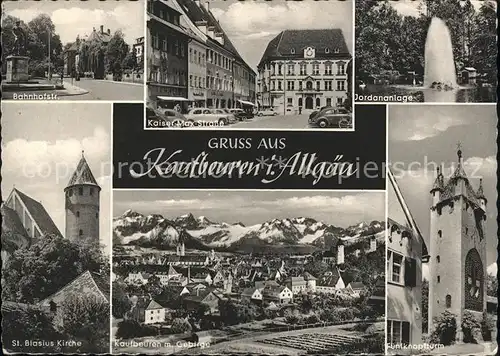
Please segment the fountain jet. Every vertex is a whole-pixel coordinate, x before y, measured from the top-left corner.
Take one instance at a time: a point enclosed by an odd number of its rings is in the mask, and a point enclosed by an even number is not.
[[[451,38],[449,30],[444,21],[434,16],[431,21],[428,31],[425,46],[425,62],[424,87],[447,90],[457,88],[455,65]]]

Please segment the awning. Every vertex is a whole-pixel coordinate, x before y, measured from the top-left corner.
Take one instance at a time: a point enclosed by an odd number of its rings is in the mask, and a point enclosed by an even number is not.
[[[242,104],[247,105],[255,106],[255,104],[247,101],[241,100],[236,100]]]
[[[181,97],[177,97],[161,96],[157,96],[158,99],[166,101],[190,101],[189,99]]]

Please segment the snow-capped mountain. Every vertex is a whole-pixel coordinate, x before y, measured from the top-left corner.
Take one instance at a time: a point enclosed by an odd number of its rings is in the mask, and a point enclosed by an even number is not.
[[[128,211],[113,220],[116,243],[127,244],[140,244],[165,245],[165,247],[174,247],[181,236],[183,237],[187,248],[203,248],[240,248],[244,246],[263,245],[278,246],[301,245],[310,245],[322,248],[327,248],[341,239],[347,243],[354,243],[371,236],[384,239],[384,224],[378,221],[365,222],[345,228],[337,227],[306,217],[275,219],[258,224],[247,226],[240,222],[230,224],[223,222],[215,222],[203,216],[196,218],[191,213],[169,220],[158,214],[146,216],[132,211]]]

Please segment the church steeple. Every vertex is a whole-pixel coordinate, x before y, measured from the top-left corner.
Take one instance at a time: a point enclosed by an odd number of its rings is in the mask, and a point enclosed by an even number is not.
[[[457,153],[458,163],[457,167],[451,177],[450,180],[454,182],[458,181],[459,179],[468,180],[467,176],[463,167],[463,159],[461,147],[461,146],[460,142],[457,146]]]
[[[481,207],[485,212],[486,210],[487,198],[485,197],[483,187],[483,181],[481,177],[478,189],[476,193],[476,196],[480,203]]]

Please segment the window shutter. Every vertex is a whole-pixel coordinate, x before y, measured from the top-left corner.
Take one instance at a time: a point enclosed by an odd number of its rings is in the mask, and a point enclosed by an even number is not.
[[[410,323],[408,322],[402,322],[402,337],[401,341],[403,345],[409,345],[410,343]]]
[[[412,258],[408,257],[405,257],[405,269],[404,274],[405,286],[411,287],[415,287],[416,285],[416,260]]]

